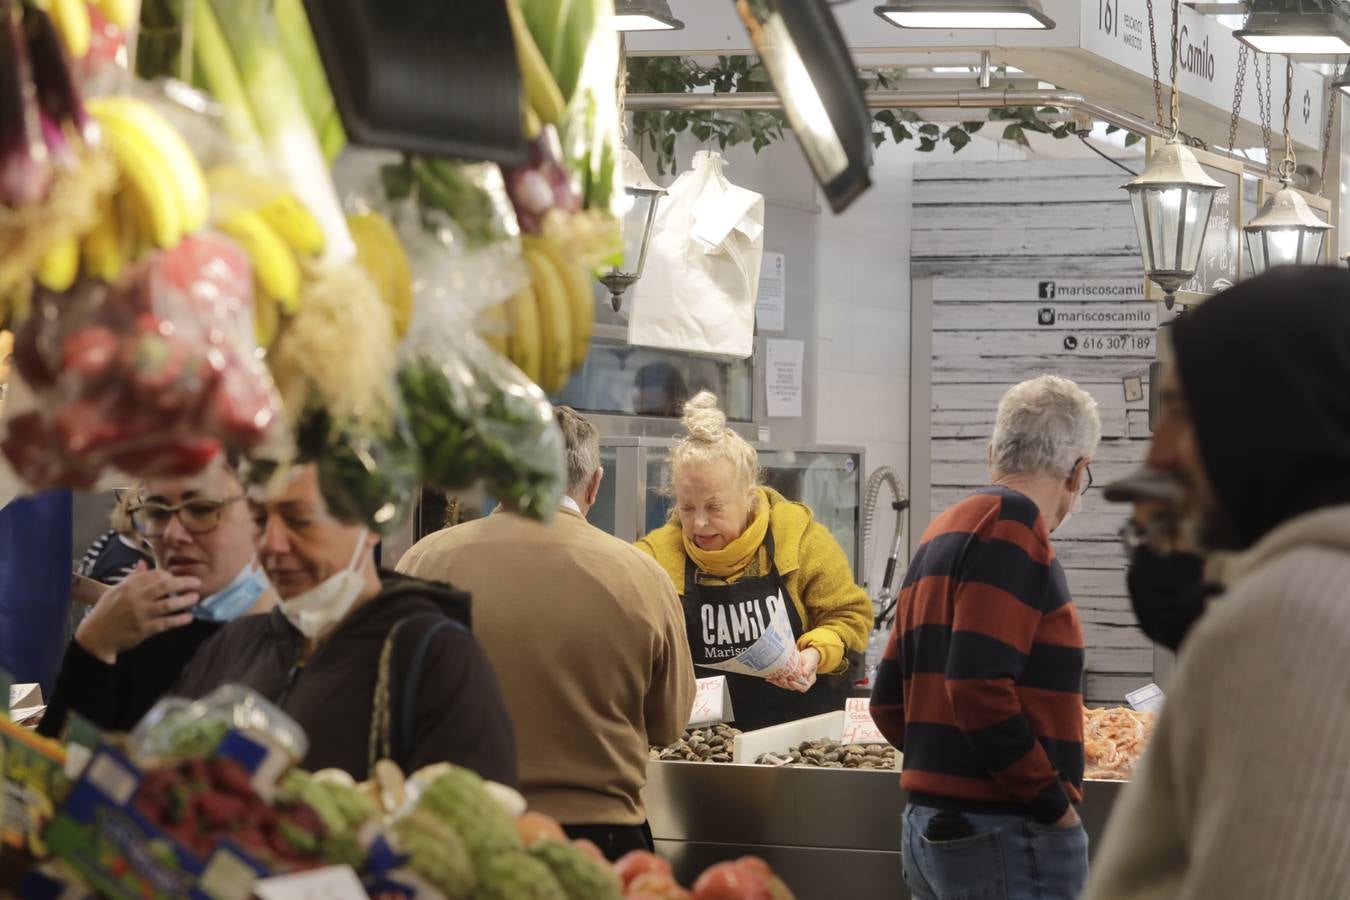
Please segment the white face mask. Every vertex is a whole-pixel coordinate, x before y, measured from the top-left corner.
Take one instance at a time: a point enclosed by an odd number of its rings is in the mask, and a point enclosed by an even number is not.
[[[351,560],[347,567],[299,595],[281,601],[281,610],[290,623],[308,639],[313,640],[344,618],[365,586],[363,557],[368,529],[362,528]]]

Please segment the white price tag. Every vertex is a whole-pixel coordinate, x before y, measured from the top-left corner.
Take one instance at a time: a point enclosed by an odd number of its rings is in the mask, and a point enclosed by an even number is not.
[[[1125,698],[1130,707],[1139,711],[1156,713],[1160,712],[1164,701],[1164,693],[1157,683],[1151,683],[1143,687],[1127,693]]]
[[[302,873],[275,877],[257,881],[253,886],[253,891],[260,900],[368,900],[368,895],[352,868],[344,865],[324,868]]]
[[[848,698],[844,711],[845,717],[841,741],[844,745],[859,744],[888,744],[887,739],[877,728],[870,714],[870,701],[866,698]]]
[[[10,685],[8,709],[14,709],[41,706],[43,705],[43,697],[40,685],[36,683],[24,683]]]
[[[698,679],[696,694],[690,721],[690,728],[734,721],[734,714],[725,675]]]

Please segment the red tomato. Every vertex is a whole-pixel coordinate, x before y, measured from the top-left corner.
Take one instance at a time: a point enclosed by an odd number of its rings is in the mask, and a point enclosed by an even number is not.
[[[615,870],[626,890],[636,878],[646,873],[654,872],[663,874],[673,879],[673,871],[667,862],[649,851],[641,850],[635,850],[625,855],[615,863]]]
[[[741,861],[719,863],[706,870],[694,884],[693,900],[774,900],[766,879],[753,864],[748,866]]]
[[[529,811],[517,818],[515,822],[516,829],[526,847],[530,847],[541,841],[554,841],[563,843],[567,841],[566,834],[560,824],[552,818],[540,812]]]
[[[667,867],[667,872],[648,871],[639,875],[626,887],[625,900],[631,900],[635,897],[640,897],[646,900],[690,900],[690,894],[677,883]]]
[[[587,856],[599,863],[609,866],[609,862],[597,845],[590,841],[585,839],[579,839],[572,841],[573,846]]]

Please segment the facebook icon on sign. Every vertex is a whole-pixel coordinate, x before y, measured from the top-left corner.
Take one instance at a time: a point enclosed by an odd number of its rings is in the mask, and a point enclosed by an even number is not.
[[[1056,295],[1056,286],[1054,281],[1041,281],[1039,284],[1039,299],[1054,299]]]

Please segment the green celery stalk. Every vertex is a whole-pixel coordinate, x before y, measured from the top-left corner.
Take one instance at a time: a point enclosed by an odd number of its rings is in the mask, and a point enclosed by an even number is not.
[[[223,123],[231,139],[244,147],[257,148],[260,144],[258,129],[253,117],[251,106],[233,57],[210,2],[193,2],[193,49],[194,81],[214,97],[223,106]]]
[[[284,55],[269,0],[209,0],[234,58],[264,145],[270,160],[291,189],[318,220],[326,238],[324,260],[331,262],[346,262],[355,258],[355,247],[317,135],[305,112],[296,79]]]

